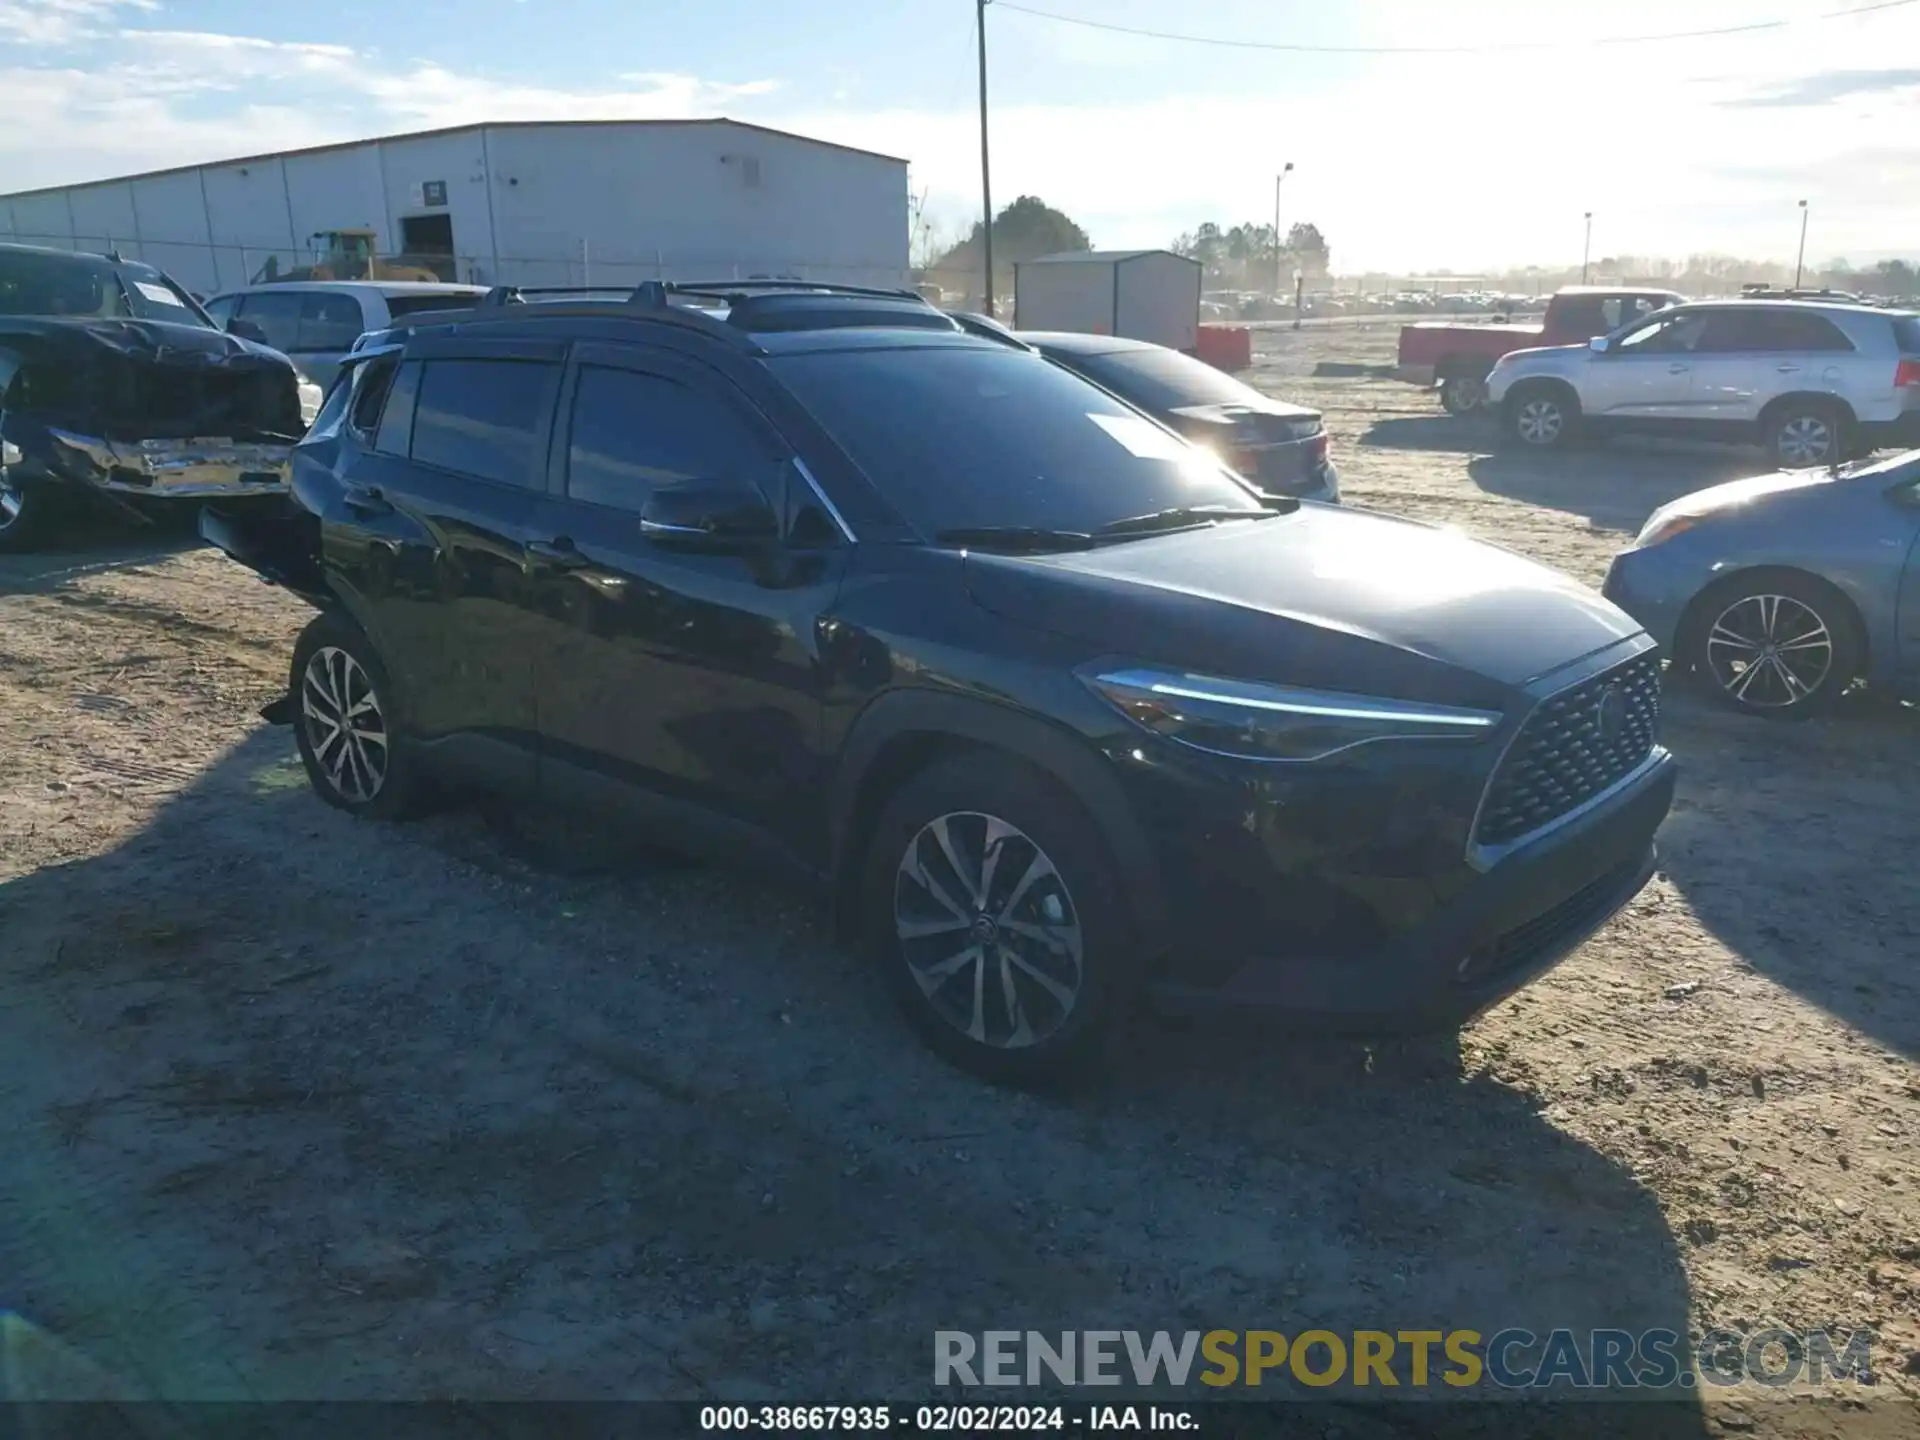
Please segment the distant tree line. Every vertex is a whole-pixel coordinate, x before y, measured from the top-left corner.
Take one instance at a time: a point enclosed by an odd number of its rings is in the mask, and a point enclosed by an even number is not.
[[[1225,230],[1210,221],[1175,238],[1169,249],[1202,262],[1208,288],[1258,290],[1274,290],[1278,275],[1281,289],[1289,288],[1296,269],[1309,281],[1319,281],[1330,273],[1330,250],[1317,225],[1304,222],[1290,226],[1283,245],[1276,246],[1276,230],[1272,224],[1242,223]]]

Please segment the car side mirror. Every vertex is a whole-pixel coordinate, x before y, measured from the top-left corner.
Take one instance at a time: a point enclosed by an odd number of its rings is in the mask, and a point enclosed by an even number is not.
[[[1591,352],[1598,355],[1609,353],[1609,338],[1603,335],[1593,337],[1588,344]]]
[[[736,553],[779,539],[779,518],[770,503],[754,485],[738,478],[691,478],[656,486],[641,509],[640,532],[662,548],[719,553]]]
[[[271,348],[271,343],[265,331],[256,322],[237,316],[229,319],[225,326],[227,333],[244,340]]]

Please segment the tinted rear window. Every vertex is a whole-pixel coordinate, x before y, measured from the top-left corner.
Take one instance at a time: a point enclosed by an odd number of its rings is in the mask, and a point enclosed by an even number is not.
[[[1920,317],[1913,316],[1897,317],[1892,321],[1898,348],[1907,354],[1920,354]]]
[[[392,295],[384,297],[390,315],[396,318],[420,312],[474,308],[482,296],[458,293],[446,294],[430,294]]]
[[[411,456],[415,461],[498,483],[536,488],[541,484],[539,442],[560,367],[541,361],[489,360],[430,360],[423,367],[412,429]]]
[[[1262,395],[1202,361],[1173,350],[1149,349],[1063,356],[1063,362],[1130,401],[1151,410],[1164,411],[1193,406],[1265,404]]]
[[[1210,457],[1063,369],[1031,354],[1007,349],[892,349],[795,354],[771,360],[771,367],[884,495],[927,535],[941,530],[987,526],[1024,526],[1089,531],[1119,519],[1177,506],[1220,505],[1259,510],[1253,496]]]

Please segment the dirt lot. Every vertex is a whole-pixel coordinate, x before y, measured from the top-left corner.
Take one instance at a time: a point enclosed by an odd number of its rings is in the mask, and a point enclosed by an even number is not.
[[[1699,1433],[1842,1433],[1920,1395],[1920,883],[1916,716],[1865,701],[1812,726],[1775,728],[1674,699],[1665,736],[1686,766],[1660,879],[1600,937],[1465,1035],[1458,1071],[1440,1073],[1356,1046],[1213,1030],[1143,1036],[1135,1062],[1101,1090],[1050,1099],[986,1090],[925,1055],[807,902],[732,876],[637,859],[626,848],[469,808],[402,829],[353,824],[307,795],[288,732],[259,723],[306,610],[211,552],[147,545],[0,562],[0,1161],[0,1299],[147,1390],[174,1397],[642,1396],[843,1399],[923,1390],[936,1328],[1597,1327],[1876,1329],[1872,1410],[1711,1396]],[[1597,583],[1622,538],[1665,498],[1760,465],[1755,454],[1618,445],[1549,462],[1496,452],[1491,432],[1390,381],[1309,379],[1315,359],[1387,359],[1391,325],[1263,333],[1257,383],[1327,409],[1350,500],[1468,528]],[[1387,1421],[1344,1416],[1349,1437]]]

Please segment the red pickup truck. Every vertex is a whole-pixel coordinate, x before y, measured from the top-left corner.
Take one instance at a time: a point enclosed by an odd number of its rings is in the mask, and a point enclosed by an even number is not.
[[[1506,323],[1420,322],[1401,329],[1396,378],[1425,387],[1439,386],[1443,407],[1452,414],[1467,414],[1485,403],[1486,377],[1499,357],[1519,349],[1583,343],[1654,311],[1680,302],[1684,297],[1670,291],[1604,287],[1569,287],[1553,295],[1539,325]]]

